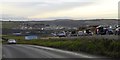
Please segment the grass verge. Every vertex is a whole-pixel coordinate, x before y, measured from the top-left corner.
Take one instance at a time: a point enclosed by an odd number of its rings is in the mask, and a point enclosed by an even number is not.
[[[120,41],[118,40],[113,40],[111,39],[112,40],[108,39],[100,38],[101,39],[94,38],[90,39],[92,38],[82,38],[68,39],[61,38],[59,39],[45,39],[31,40],[27,41],[26,39],[25,41],[23,36],[18,36],[20,37],[16,36],[18,37],[14,36],[3,36],[6,38],[11,39],[9,38],[16,39],[18,44],[28,44],[37,45],[50,47],[62,49],[73,51],[80,52],[84,52],[92,54],[105,56],[112,57],[120,57]]]

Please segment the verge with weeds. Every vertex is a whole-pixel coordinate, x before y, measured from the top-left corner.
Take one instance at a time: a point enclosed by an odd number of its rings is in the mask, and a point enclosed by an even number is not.
[[[109,39],[101,38],[100,39],[96,38],[82,38],[68,39],[61,38],[57,39],[45,39],[31,40],[28,41],[23,39],[25,38],[21,37],[11,37],[15,39],[16,39],[18,44],[29,44],[36,45],[45,46],[49,47],[62,49],[72,51],[80,52],[84,52],[97,55],[112,57],[120,57],[120,41],[118,40]],[[5,37],[8,38],[12,38],[10,37]]]

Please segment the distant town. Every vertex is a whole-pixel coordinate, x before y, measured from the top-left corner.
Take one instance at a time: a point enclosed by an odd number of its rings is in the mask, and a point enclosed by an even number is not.
[[[120,21],[116,19],[107,19],[99,20],[101,19],[95,20],[69,20],[65,19],[67,20],[62,20],[46,21],[2,21],[2,28],[3,26],[2,30],[3,30],[2,34],[5,35],[3,34],[7,35],[5,34],[9,35],[7,34],[14,35],[32,35],[45,36],[49,36],[47,37],[52,36],[64,37],[77,36],[82,36],[97,35],[120,35],[120,27],[118,23]]]

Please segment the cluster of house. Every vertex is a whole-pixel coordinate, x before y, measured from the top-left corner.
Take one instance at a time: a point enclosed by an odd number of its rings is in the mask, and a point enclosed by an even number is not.
[[[81,31],[80,30],[72,31],[65,31],[50,33],[54,36],[64,37],[69,36],[82,36],[95,35],[114,35],[112,34],[116,35],[120,35],[120,26],[118,25],[113,27],[111,26],[100,25],[96,27],[95,28],[93,32],[90,28],[85,29]]]
[[[120,26],[118,25],[113,27],[111,26],[101,26],[101,25],[95,28],[97,29],[95,30],[96,34],[104,35],[108,34],[109,35],[115,34],[116,35],[120,35]]]
[[[40,23],[42,24],[38,24],[32,23],[34,24],[30,23],[21,23],[21,25],[20,23],[18,27],[14,27],[11,29],[15,29],[26,30],[54,30],[67,29],[77,29],[77,27],[67,27],[59,26],[57,25],[53,26],[46,24],[44,24]]]
[[[51,36],[49,35],[55,36],[64,37],[77,36],[82,36],[95,35],[114,35],[112,34],[116,35],[120,35],[120,26],[119,25],[115,26],[111,26],[101,25],[97,25],[99,26],[94,26],[94,29],[92,25],[92,29],[90,26],[83,29],[83,30],[79,30],[82,28],[78,29],[80,28],[72,29],[58,29],[50,30],[52,29],[48,30],[50,29],[44,30],[46,29],[40,30],[30,30],[33,31],[31,32],[29,31],[28,30],[24,31],[24,30],[16,33],[16,32],[12,34],[15,35],[24,35],[24,37],[27,33],[27,35],[32,35],[30,34],[35,35],[40,35],[44,34],[42,35],[46,34],[46,36]],[[81,27],[83,28],[83,26]],[[24,33],[22,32],[26,32]],[[34,32],[33,34],[32,32]],[[26,36],[28,37],[30,36]]]
[[[67,29],[67,30],[70,29],[78,29],[75,27],[69,27],[57,26],[50,26],[48,27],[43,27],[42,30],[60,30],[64,29],[62,30]]]
[[[26,23],[21,23],[21,25],[20,23],[18,27],[14,27],[11,29],[16,29],[27,30],[38,29],[42,30],[43,27],[49,27],[49,25],[47,24],[38,24]]]

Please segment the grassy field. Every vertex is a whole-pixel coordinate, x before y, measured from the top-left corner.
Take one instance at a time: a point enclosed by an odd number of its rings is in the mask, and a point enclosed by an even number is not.
[[[92,38],[93,39],[89,38],[82,38],[68,39],[61,38],[57,39],[43,39],[31,40],[29,41],[25,40],[23,36],[2,36],[5,38],[12,39],[10,38],[15,39],[16,39],[18,44],[29,44],[38,45],[50,47],[62,49],[73,51],[80,52],[84,52],[92,54],[105,56],[112,57],[120,57],[120,41],[118,40],[112,40],[111,38],[111,40],[100,38],[102,39]]]

